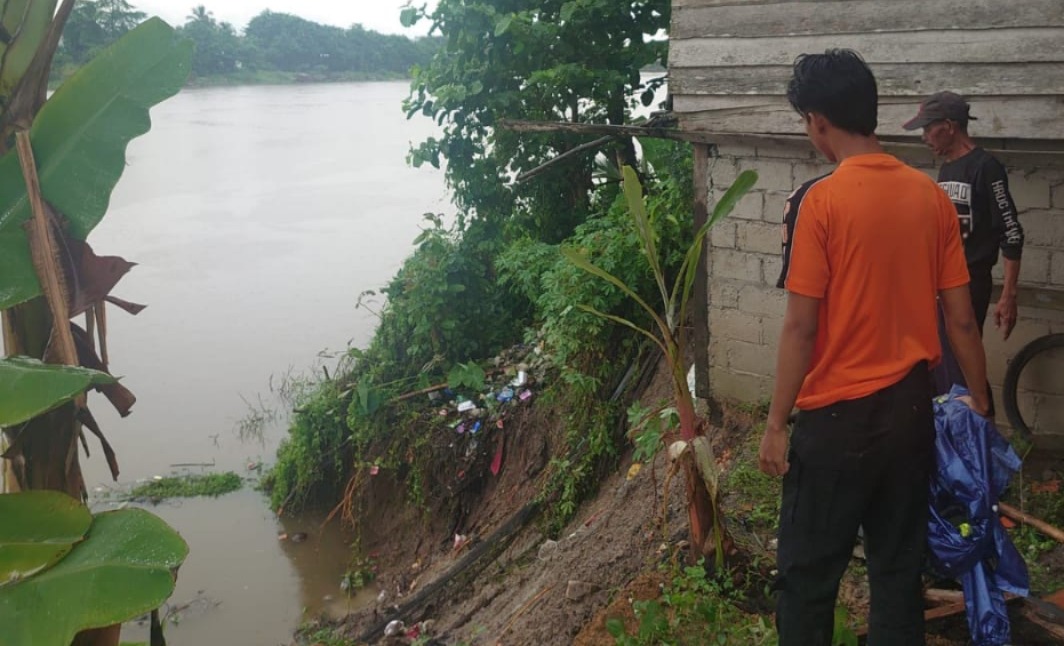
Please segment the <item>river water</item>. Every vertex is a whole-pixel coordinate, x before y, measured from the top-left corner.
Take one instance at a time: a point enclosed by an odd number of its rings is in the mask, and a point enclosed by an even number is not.
[[[139,398],[131,416],[120,420],[100,396],[89,402],[118,454],[123,484],[190,469],[175,464],[204,463],[250,476],[248,464],[271,460],[284,430],[283,419],[264,426],[261,441],[238,438],[237,425],[283,375],[317,369],[320,353],[366,344],[375,325],[371,314],[354,306],[361,291],[382,287],[410,252],[424,212],[450,212],[441,171],[409,168],[404,160],[409,145],[434,134],[434,125],[424,117],[407,122],[401,108],[406,82],[185,90],[152,111],[153,129],[129,146],[127,168],[113,196],[109,214],[89,239],[97,253],[121,255],[139,264],[115,289],[116,296],[150,305],[136,318],[109,308],[109,351],[112,369]],[[166,631],[172,645],[265,646],[285,643],[304,615],[348,604],[338,587],[348,554],[338,530],[319,531],[320,517],[276,519],[258,492],[249,489],[217,499],[192,499],[152,508],[186,537],[192,551],[180,573],[172,604],[190,605]],[[98,497],[111,483],[98,449],[85,464],[88,486]],[[310,538],[300,545],[277,538],[283,532],[308,531]],[[133,625],[122,636],[127,640],[143,638]]]

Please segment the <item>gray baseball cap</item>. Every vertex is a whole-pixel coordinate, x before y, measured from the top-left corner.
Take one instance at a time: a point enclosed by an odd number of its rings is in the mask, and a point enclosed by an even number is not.
[[[964,98],[954,92],[944,91],[932,95],[922,102],[917,115],[902,126],[906,130],[914,130],[922,128],[936,121],[945,120],[950,120],[965,124],[970,120],[977,120],[969,114],[970,106]]]

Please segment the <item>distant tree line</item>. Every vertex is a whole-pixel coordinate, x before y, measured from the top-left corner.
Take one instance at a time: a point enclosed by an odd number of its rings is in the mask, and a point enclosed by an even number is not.
[[[346,29],[317,23],[292,15],[266,10],[251,20],[242,34],[230,22],[218,21],[204,5],[195,6],[178,31],[195,43],[192,74],[197,77],[228,75],[241,71],[322,74],[406,75],[414,65],[425,65],[440,46],[438,38],[411,39],[404,36],[383,34],[368,30],[357,24]],[[81,66],[102,49],[144,20],[147,16],[125,0],[83,0],[76,5],[66,27],[57,59],[59,69]]]

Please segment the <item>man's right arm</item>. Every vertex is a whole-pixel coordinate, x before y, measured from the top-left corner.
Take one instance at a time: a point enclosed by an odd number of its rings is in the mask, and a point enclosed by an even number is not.
[[[986,359],[981,336],[971,303],[970,292],[968,284],[939,291],[948,339],[971,395],[973,410],[981,415],[989,415],[990,399],[987,390]]]

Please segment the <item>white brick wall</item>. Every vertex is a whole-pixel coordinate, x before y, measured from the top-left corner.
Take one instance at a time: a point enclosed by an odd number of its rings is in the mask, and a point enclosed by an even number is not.
[[[722,195],[741,169],[755,169],[760,175],[753,192],[742,200],[733,215],[710,233],[709,270],[711,384],[715,395],[745,401],[760,401],[770,396],[775,366],[776,349],[782,325],[786,294],[774,286],[781,268],[781,226],[785,198],[796,185],[830,171],[832,167],[817,158],[808,146],[777,144],[718,146],[710,168],[711,199]],[[1009,169],[1010,184],[1027,237],[1021,273],[1021,287],[1064,290],[1064,160],[1046,161],[1046,157],[1025,157],[1017,153],[999,156]],[[988,371],[998,403],[1007,360],[1029,341],[1048,332],[1064,332],[1064,312],[1023,307],[1016,330],[1008,341],[1002,341],[990,313],[986,331]],[[1024,391],[1020,396],[1043,427],[1055,427],[1064,435],[1064,418],[1052,418],[1064,410],[1064,378],[1031,385],[1038,393]],[[938,170],[927,151],[909,147],[896,153],[934,178]],[[995,273],[1000,281],[1000,263]]]

